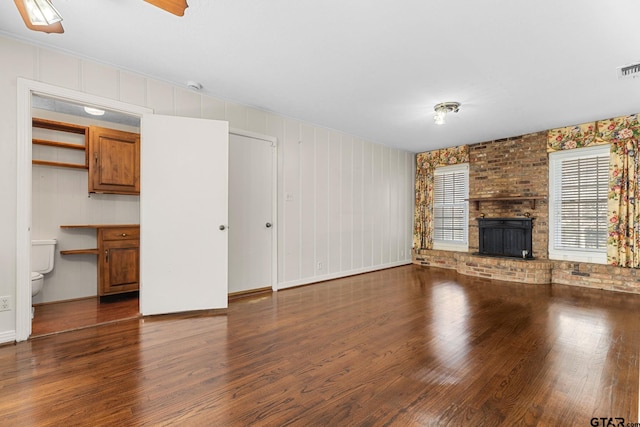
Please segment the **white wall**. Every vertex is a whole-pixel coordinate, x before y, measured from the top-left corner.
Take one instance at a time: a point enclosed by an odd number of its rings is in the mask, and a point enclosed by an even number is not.
[[[0,105],[0,173],[3,207],[0,211],[0,295],[10,295],[15,300],[16,272],[15,238],[16,230],[16,78],[22,77],[154,109],[156,113],[172,115],[228,120],[230,127],[257,132],[277,137],[279,142],[278,188],[279,230],[279,287],[282,288],[389,266],[410,263],[413,203],[413,154],[385,147],[339,132],[196,93],[187,89],[118,69],[6,38],[0,36],[0,57],[3,65],[0,69]],[[0,312],[0,343],[15,330],[15,311]]]

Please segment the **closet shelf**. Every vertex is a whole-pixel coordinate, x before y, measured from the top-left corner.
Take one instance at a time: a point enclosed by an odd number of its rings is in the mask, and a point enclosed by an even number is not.
[[[33,127],[41,128],[58,131],[65,132],[75,133],[77,134],[86,135],[88,131],[88,127],[74,124],[55,121],[38,118],[33,118],[32,123]]]
[[[82,249],[68,250],[64,250],[60,251],[61,256],[62,255],[67,255],[88,254],[93,254],[97,255],[99,252],[97,248],[92,248],[94,249]]]
[[[39,160],[35,159],[37,160],[32,160],[32,164],[37,165],[52,166],[63,167],[81,169],[88,169],[88,166],[84,164],[77,164],[61,162]]]
[[[74,149],[84,151],[87,149],[84,145],[69,143],[39,139],[34,138],[32,141],[33,144],[40,145],[50,146],[62,148]]]
[[[78,134],[84,136],[84,145],[65,142],[54,141],[34,138],[32,140],[32,144],[49,146],[66,149],[80,150],[85,152],[85,164],[72,163],[33,159],[31,164],[38,165],[83,169],[88,170],[89,168],[87,147],[88,148],[89,127],[85,126],[36,118],[32,118],[32,127],[68,133]]]

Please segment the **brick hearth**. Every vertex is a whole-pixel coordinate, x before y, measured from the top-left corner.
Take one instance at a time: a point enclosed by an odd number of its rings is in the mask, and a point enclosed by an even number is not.
[[[493,257],[465,253],[434,250],[422,250],[413,254],[413,262],[419,265],[450,269],[454,269],[459,273],[464,275],[499,280],[533,284],[551,284],[552,278],[553,262],[548,260],[522,260],[515,258]]]

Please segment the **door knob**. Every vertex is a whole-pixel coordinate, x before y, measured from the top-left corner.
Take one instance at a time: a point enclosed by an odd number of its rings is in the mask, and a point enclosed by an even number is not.
[[[264,225],[268,228],[272,227],[272,224],[268,222]]]
[[[224,231],[226,228],[226,226],[224,225],[220,225],[219,228],[219,230]]]

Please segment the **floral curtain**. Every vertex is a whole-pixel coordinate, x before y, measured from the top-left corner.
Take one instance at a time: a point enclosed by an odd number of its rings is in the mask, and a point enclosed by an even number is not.
[[[638,141],[640,137],[640,126],[638,114],[550,130],[547,139],[547,152],[584,147],[601,144],[610,144],[609,186],[608,197],[608,229],[607,254],[608,264],[636,268],[640,268],[640,207],[635,204],[640,198],[640,159],[638,155]]]
[[[547,137],[547,151],[550,152],[569,149],[581,148],[604,143],[603,141],[597,139],[596,126],[596,122],[592,122],[579,125],[571,126],[549,130]]]
[[[433,178],[436,167],[441,166],[451,165],[469,162],[469,155],[468,146],[465,145],[420,153],[416,154],[416,175],[414,229],[414,240],[413,245],[415,249],[431,249],[433,244],[433,188],[434,182]]]
[[[636,268],[640,267],[640,206],[636,203],[639,199],[640,191],[638,180],[640,176],[639,171],[638,141],[640,137],[640,123],[638,123],[638,114],[634,115],[599,121],[597,125],[599,139],[611,144],[608,204],[608,213],[609,223],[608,227],[607,258],[609,264],[619,266]]]

